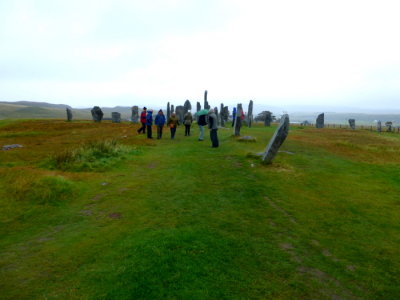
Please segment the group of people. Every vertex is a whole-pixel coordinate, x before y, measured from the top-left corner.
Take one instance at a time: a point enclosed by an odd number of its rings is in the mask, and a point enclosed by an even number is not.
[[[204,137],[205,125],[210,129],[210,137],[212,144],[212,148],[217,148],[219,144],[217,133],[218,128],[217,119],[214,109],[210,109],[207,115],[203,114],[199,115],[197,123],[199,127],[200,133],[198,141],[203,141]],[[165,125],[170,128],[171,139],[174,139],[177,127],[181,125],[179,120],[176,115],[176,113],[172,113],[170,117],[166,121],[166,118],[162,110],[160,109],[154,120],[154,122],[157,127],[157,139],[162,139],[163,128]],[[136,132],[145,134],[147,130],[147,138],[152,139],[153,114],[153,110],[143,107],[143,110],[140,116],[140,121],[142,126]],[[191,126],[193,122],[193,117],[190,110],[184,115],[183,122],[184,127],[185,125],[185,136],[190,136]]]

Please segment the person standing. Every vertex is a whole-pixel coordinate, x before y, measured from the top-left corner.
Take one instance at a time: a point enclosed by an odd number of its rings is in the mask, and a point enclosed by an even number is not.
[[[190,136],[190,131],[191,125],[193,121],[193,118],[191,113],[190,110],[185,114],[184,118],[185,132],[185,136]]]
[[[202,141],[204,140],[204,127],[207,125],[206,114],[201,114],[203,115],[198,116],[198,123],[197,121],[199,128],[200,132],[199,139],[197,140]]]
[[[217,119],[214,109],[210,109],[209,112],[209,119],[208,117],[209,122],[208,126],[210,130],[210,138],[212,143],[212,147],[215,148],[216,148],[220,145],[219,144],[217,133],[218,128],[217,123]]]
[[[179,121],[175,113],[172,113],[169,119],[168,118],[167,126],[171,127],[170,128],[171,135],[171,139],[174,139],[176,131],[177,126],[179,125]]]
[[[143,110],[140,116],[140,121],[142,125],[142,127],[137,131],[140,135],[141,132],[143,132],[143,134],[145,134],[146,128],[146,122],[147,112],[147,108],[145,107],[143,107]]]
[[[148,139],[152,139],[152,131],[153,119],[153,115],[152,117],[153,109],[152,111],[151,109],[147,111],[146,121],[147,131],[147,137]]]
[[[237,111],[236,107],[233,108],[232,119],[232,127],[234,127],[236,118],[236,109]]]
[[[157,139],[161,139],[162,137],[162,133],[163,127],[165,124],[166,120],[162,110],[160,109],[155,119],[155,123],[157,126]]]

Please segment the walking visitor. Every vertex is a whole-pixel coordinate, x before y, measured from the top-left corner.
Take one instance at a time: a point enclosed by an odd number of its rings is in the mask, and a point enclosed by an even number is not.
[[[175,113],[172,113],[169,119],[168,118],[167,126],[171,127],[170,128],[171,135],[171,139],[174,139],[177,127],[179,125],[179,121]]]
[[[137,131],[140,135],[141,132],[143,132],[143,134],[145,134],[146,128],[146,122],[147,112],[147,108],[145,107],[143,107],[143,110],[140,116],[140,121],[142,125],[142,127]]]
[[[185,134],[185,136],[190,136],[190,131],[191,125],[193,121],[193,118],[191,113],[190,110],[184,115]]]
[[[210,138],[212,143],[212,147],[215,148],[216,148],[220,145],[219,144],[217,133],[218,128],[217,123],[217,119],[214,109],[210,109],[209,112],[208,118],[209,122],[208,126],[210,130]]]
[[[162,131],[166,121],[165,115],[164,115],[162,110],[160,109],[155,119],[155,125],[157,125],[157,139],[161,139],[162,137]]]

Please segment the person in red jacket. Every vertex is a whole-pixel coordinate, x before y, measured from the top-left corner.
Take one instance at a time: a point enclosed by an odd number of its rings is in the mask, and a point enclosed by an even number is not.
[[[140,134],[142,131],[144,135],[146,132],[146,122],[147,112],[147,108],[145,107],[143,107],[143,110],[140,116],[140,121],[142,125],[142,127],[138,130],[136,131]]]

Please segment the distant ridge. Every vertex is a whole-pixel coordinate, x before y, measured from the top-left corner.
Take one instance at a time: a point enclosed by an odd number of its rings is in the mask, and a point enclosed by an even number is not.
[[[69,108],[71,108],[71,106],[64,104],[53,104],[45,102],[26,101],[16,101],[12,102],[0,101],[0,104],[11,104],[27,106],[33,107],[54,108],[62,108],[64,109],[68,107]]]

